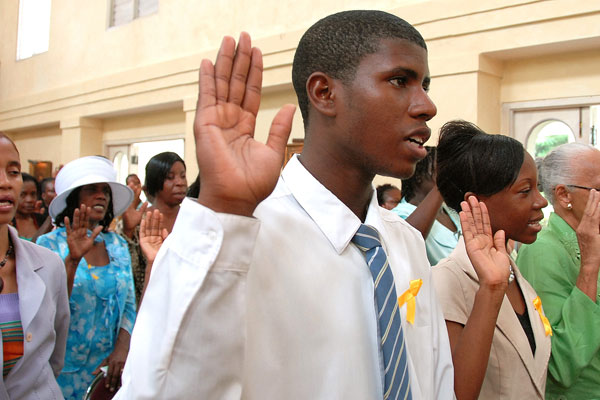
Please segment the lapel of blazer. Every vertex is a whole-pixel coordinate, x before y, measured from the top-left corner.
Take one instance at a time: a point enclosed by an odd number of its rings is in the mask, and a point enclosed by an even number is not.
[[[547,371],[547,366],[551,351],[551,341],[549,336],[546,336],[544,327],[539,314],[534,305],[533,302],[537,295],[535,291],[527,281],[521,274],[515,263],[511,260],[515,276],[523,294],[532,328],[536,345],[535,357],[529,361],[524,363],[542,399],[545,394],[545,387]],[[531,354],[529,343],[527,341],[527,348]]]
[[[19,298],[19,305],[23,330],[26,335],[30,324],[37,313],[42,303],[46,290],[46,286],[36,272],[42,268],[44,262],[42,258],[36,253],[27,248],[28,246],[22,240],[18,238],[18,234],[14,228],[9,227],[9,232],[15,248],[16,262],[17,279]],[[27,299],[27,301],[22,300]]]
[[[522,291],[533,330],[536,343],[536,349],[535,360],[532,353],[530,344],[517,316],[507,296],[505,295],[501,306],[495,328],[502,332],[515,349],[526,368],[538,391],[540,398],[544,398],[545,373],[550,352],[550,341],[546,339],[544,329],[538,314],[532,304],[536,296],[534,291],[521,275],[513,261],[510,260],[517,280]],[[462,236],[456,249],[457,259],[463,270],[471,279],[478,283],[478,277],[468,257]]]

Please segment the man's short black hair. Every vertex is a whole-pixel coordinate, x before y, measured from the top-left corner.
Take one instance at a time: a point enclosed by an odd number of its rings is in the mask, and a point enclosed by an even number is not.
[[[512,138],[502,135],[492,135],[484,132],[474,124],[464,121],[458,120],[448,122],[442,126],[437,151],[437,186],[447,205],[457,211],[461,211],[460,204],[464,199],[464,195],[468,192],[483,196],[490,196],[499,192],[510,186],[516,181],[525,157],[525,150],[520,142]]]
[[[42,193],[43,193],[48,185],[50,183],[55,181],[55,178],[49,177],[48,178],[44,178],[40,183],[41,194]]]
[[[376,188],[378,204],[381,206],[385,203],[387,199],[386,197],[386,193],[391,190],[400,190],[395,186],[391,184],[387,183],[386,184],[380,185]]]
[[[306,83],[310,75],[315,72],[321,72],[332,78],[342,80],[345,84],[353,79],[358,65],[364,56],[378,51],[381,39],[404,39],[426,49],[425,41],[420,34],[411,24],[396,16],[385,12],[372,10],[355,10],[337,13],[324,18],[319,21],[307,30],[301,39],[296,50],[293,63],[292,79],[305,127],[308,123],[308,112],[309,102],[306,87]]]
[[[138,175],[134,173],[132,173],[128,175],[125,180],[126,184],[127,184],[129,179],[133,177],[135,177],[139,179]]]

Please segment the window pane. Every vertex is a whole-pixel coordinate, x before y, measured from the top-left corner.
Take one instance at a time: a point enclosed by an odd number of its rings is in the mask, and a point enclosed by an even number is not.
[[[127,23],[133,20],[134,16],[134,11],[133,0],[113,0],[112,4],[111,17],[111,26],[116,26]]]
[[[557,146],[567,143],[575,141],[575,137],[569,126],[564,122],[557,120],[543,121],[533,129],[527,141],[527,149],[535,158],[540,157],[544,157]]]
[[[158,0],[138,0],[138,5],[137,16],[139,17],[147,15],[154,13],[158,11]]]
[[[48,51],[49,45],[50,20],[51,0],[20,0],[19,7],[19,19],[18,32],[17,55],[18,60],[30,57],[33,55],[42,53]]]

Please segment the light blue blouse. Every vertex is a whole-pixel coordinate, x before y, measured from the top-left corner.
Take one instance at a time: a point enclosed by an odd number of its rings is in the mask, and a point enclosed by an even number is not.
[[[461,228],[459,216],[455,211],[443,204],[442,206],[449,216],[457,228],[457,232],[453,232],[436,220],[435,220],[425,241],[428,260],[433,267],[440,261],[448,256],[453,251],[457,244],[461,234]],[[398,214],[401,218],[406,219],[417,207],[403,199],[392,211]]]
[[[73,373],[81,375],[74,381],[82,388],[74,388],[76,392],[86,386],[84,377],[94,378],[91,373],[105,357],[113,351],[120,328],[126,329],[131,335],[136,316],[134,291],[130,257],[127,243],[118,235],[113,232],[99,234],[95,242],[104,241],[110,261],[107,266],[91,266],[83,257],[78,266],[70,299],[71,323],[70,323],[64,367],[59,382],[68,399],[71,390],[65,391],[63,375]],[[54,251],[64,260],[69,253],[65,228],[61,227],[38,238],[37,243]]]

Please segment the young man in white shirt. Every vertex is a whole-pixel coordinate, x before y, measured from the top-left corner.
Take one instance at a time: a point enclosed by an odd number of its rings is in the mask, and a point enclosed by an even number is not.
[[[253,140],[255,120],[259,108],[263,61],[259,50],[251,47],[249,35],[242,33],[236,49],[234,39],[225,37],[215,64],[203,59],[200,70],[200,90],[194,130],[202,185],[198,201],[185,200],[173,230],[158,254],[132,338],[119,399],[386,399],[387,370],[384,366],[377,306],[374,300],[374,281],[362,251],[351,241],[362,223],[377,229],[392,271],[397,295],[410,292],[415,296],[414,311],[409,311],[411,300],[399,307],[407,357],[406,368],[412,399],[453,399],[453,371],[446,329],[436,297],[421,235],[396,215],[378,206],[371,181],[378,174],[402,178],[412,175],[416,162],[427,155],[423,146],[431,134],[426,124],[437,112],[427,93],[429,78],[426,46],[420,34],[409,24],[393,15],[377,11],[350,11],[331,15],[313,25],[301,39],[294,58],[293,77],[306,132],[303,154],[291,160],[280,175],[284,151],[291,128],[294,106],[286,104],[274,118],[266,145]]]

